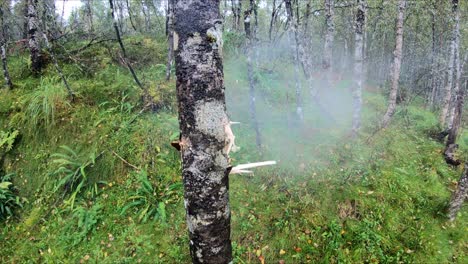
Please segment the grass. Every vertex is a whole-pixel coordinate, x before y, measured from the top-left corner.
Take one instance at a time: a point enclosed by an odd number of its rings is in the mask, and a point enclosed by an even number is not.
[[[325,92],[324,97],[330,105],[338,94],[341,101],[331,112],[337,122],[330,122],[306,99],[306,123],[300,129],[294,124],[294,102],[286,102],[287,95],[280,89],[287,87],[290,70],[257,73],[259,82],[258,111],[265,147],[261,157],[255,148],[255,136],[249,124],[248,103],[248,85],[241,60],[227,59],[225,69],[228,105],[232,120],[243,122],[234,128],[240,151],[232,155],[234,164],[263,159],[274,159],[280,161],[276,167],[258,169],[254,175],[235,175],[230,177],[230,191],[232,215],[232,235],[235,263],[276,263],[280,260],[290,263],[466,263],[468,259],[467,229],[468,217],[465,206],[454,223],[447,223],[445,209],[461,171],[445,164],[441,154],[443,145],[430,138],[429,132],[437,126],[437,117],[417,102],[398,109],[390,128],[373,135],[373,125],[385,109],[386,100],[379,92],[367,91],[364,95],[364,127],[358,140],[348,138],[350,97],[346,80],[337,84],[337,91]],[[3,163],[4,173],[16,173],[12,180],[20,197],[28,200],[14,218],[7,219],[0,229],[0,263],[55,263],[59,262],[122,263],[188,263],[190,259],[182,196],[180,162],[179,155],[169,144],[178,134],[174,87],[175,81],[165,83],[163,70],[154,72],[141,66],[143,75],[147,75],[152,94],[163,107],[159,113],[140,112],[139,92],[125,68],[101,60],[93,77],[74,74],[72,84],[79,97],[76,103],[67,103],[65,91],[51,70],[40,80],[27,77],[20,57],[10,59],[18,88],[0,96],[0,131],[19,131],[19,136]],[[64,167],[73,172],[84,166],[86,182],[76,195],[73,206],[63,201],[63,192],[54,192],[54,187],[60,186],[60,177],[53,177],[58,155],[53,153],[72,153],[67,156],[76,166]],[[465,154],[468,147],[465,130],[460,137],[461,149]],[[63,151],[60,146],[68,146],[71,151]],[[135,40],[136,45],[148,40]]]

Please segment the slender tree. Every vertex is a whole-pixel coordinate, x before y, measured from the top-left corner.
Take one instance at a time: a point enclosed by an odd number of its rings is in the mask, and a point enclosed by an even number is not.
[[[403,41],[403,33],[404,13],[406,5],[406,0],[399,0],[398,7],[398,16],[396,26],[396,43],[393,56],[394,55],[391,74],[391,88],[389,97],[389,101],[387,110],[383,118],[382,124],[382,128],[386,128],[394,114],[396,109],[396,101],[398,92],[400,75],[402,55]]]
[[[249,106],[250,114],[252,121],[253,127],[256,134],[256,144],[259,149],[261,146],[261,135],[258,122],[256,110],[255,81],[253,65],[253,51],[255,48],[255,44],[254,33],[251,27],[251,17],[253,9],[253,6],[251,5],[249,10],[246,10],[244,14],[244,27],[246,34],[247,40],[246,47],[247,65],[247,69],[249,84]]]
[[[455,26],[455,30],[454,32],[455,36],[455,40],[454,44],[455,46],[455,50],[454,71],[455,71],[453,83],[453,95],[451,99],[451,102],[449,110],[448,127],[452,128],[458,103],[459,94],[461,77],[460,56],[460,13],[459,8],[457,3],[456,11],[454,20]],[[453,3],[454,7],[455,9],[455,3]]]
[[[28,11],[27,15],[28,27],[28,45],[30,53],[31,65],[31,70],[36,76],[40,73],[42,69],[45,65],[44,60],[41,49],[40,40],[40,34],[39,21],[37,12],[38,0],[28,0]]]
[[[447,73],[447,82],[444,89],[445,94],[443,98],[441,111],[439,118],[440,123],[442,126],[451,125],[447,124],[446,120],[448,116],[452,95],[453,77],[455,59],[456,43],[458,38],[459,30],[459,17],[458,4],[458,0],[452,0],[452,14],[454,19],[453,28],[452,38],[450,44],[450,53],[448,62]]]
[[[133,68],[127,58],[126,51],[125,47],[121,38],[120,32],[117,19],[114,13],[114,5],[113,0],[109,0],[111,15],[113,21],[113,25],[117,38],[120,47],[122,52],[122,58],[124,62],[128,68],[131,73],[136,84],[145,92],[145,96],[148,96],[148,93],[146,89],[142,84],[136,74]]]
[[[334,0],[325,0],[325,16],[326,30],[324,46],[323,58],[322,65],[324,72],[324,77],[328,84],[330,82],[332,67],[332,60],[334,36],[335,27],[334,20]]]
[[[166,80],[169,81],[171,76],[171,71],[173,62],[174,36],[173,32],[174,32],[173,18],[174,14],[174,0],[168,0],[167,3],[167,30],[168,48],[168,52],[166,68]]]
[[[5,81],[5,83],[9,89],[13,88],[13,83],[12,83],[8,69],[7,58],[6,50],[8,38],[7,40],[7,27],[5,22],[5,18],[7,14],[10,7],[10,3],[9,1],[5,1],[0,4],[0,53],[2,64],[3,73]]]
[[[222,19],[219,8],[220,1],[190,0],[192,1],[177,0],[175,8],[175,54],[177,85],[177,95],[179,107],[179,121],[181,133],[180,148],[182,160],[182,170],[184,186],[184,201],[187,217],[187,223],[189,231],[190,251],[193,263],[207,263],[226,264],[232,262],[232,252],[230,236],[229,181],[228,176],[230,168],[227,144],[230,125],[226,112],[222,57]]]
[[[355,23],[355,36],[354,71],[353,98],[354,104],[353,109],[353,113],[352,132],[353,136],[356,136],[360,128],[361,124],[362,92],[363,76],[363,43],[364,41],[363,36],[363,32],[365,27],[365,23],[366,5],[365,0],[357,0],[357,7]]]
[[[303,119],[303,112],[301,90],[301,84],[299,78],[299,50],[298,35],[297,29],[298,27],[297,22],[294,18],[293,5],[291,0],[285,0],[285,4],[287,13],[287,23],[286,25],[288,33],[288,41],[290,45],[293,59],[294,75],[295,83],[296,105],[296,113],[298,118],[301,123]]]

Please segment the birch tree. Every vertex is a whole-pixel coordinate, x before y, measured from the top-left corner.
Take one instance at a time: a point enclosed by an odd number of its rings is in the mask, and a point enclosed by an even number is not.
[[[441,111],[439,118],[440,123],[442,126],[446,126],[446,120],[448,113],[452,96],[453,76],[455,57],[456,44],[458,35],[459,27],[459,21],[458,0],[452,0],[452,14],[454,18],[453,30],[452,37],[450,44],[450,53],[448,62],[447,73],[447,82],[444,89],[445,94],[443,98]]]
[[[297,31],[298,26],[296,20],[294,19],[294,15],[293,8],[291,0],[285,0],[285,3],[287,15],[287,22],[286,26],[288,31],[288,41],[291,47],[291,51],[293,56],[294,72],[295,85],[296,103],[296,113],[298,118],[302,123],[303,117],[302,99],[301,92],[301,86],[299,78],[299,51]]]
[[[332,65],[332,60],[334,36],[335,27],[334,22],[334,0],[325,0],[325,16],[326,30],[324,47],[322,67],[323,67],[325,80],[329,83],[331,77]]]
[[[8,70],[7,57],[6,49],[7,45],[7,33],[5,19],[7,13],[8,13],[10,3],[9,1],[5,1],[0,4],[0,53],[2,64],[3,73],[5,81],[5,83],[9,89],[13,88],[13,84],[11,80],[10,75]]]
[[[357,0],[357,7],[355,25],[355,51],[354,56],[355,60],[354,65],[354,71],[353,98],[354,104],[353,109],[353,113],[352,132],[353,136],[356,136],[360,128],[361,124],[362,92],[363,74],[363,33],[365,26],[365,22],[366,6],[365,0]]]
[[[30,53],[31,66],[31,70],[33,74],[38,75],[41,71],[44,66],[44,59],[41,51],[40,38],[40,34],[39,21],[37,12],[38,0],[28,0],[28,6],[27,4],[28,10],[27,14],[28,28],[28,46]]]
[[[181,133],[180,146],[184,187],[184,203],[186,211],[190,243],[190,251],[193,263],[230,263],[232,259],[232,252],[230,236],[230,220],[228,175],[230,168],[228,152],[230,124],[226,112],[222,57],[222,19],[219,8],[220,1],[190,0],[192,1],[177,0],[175,7],[175,27],[174,40],[177,83],[177,94],[179,109],[179,122]]]
[[[461,77],[460,56],[460,27],[459,23],[460,19],[460,13],[458,5],[458,1],[456,4],[454,0],[453,6],[454,10],[456,7],[454,20],[455,26],[454,35],[455,39],[454,44],[455,49],[454,72],[455,70],[454,78],[455,76],[453,87],[453,94],[451,100],[449,111],[448,127],[451,128],[453,124],[458,103],[459,94]]]
[[[174,39],[173,35],[174,29],[173,21],[174,11],[174,0],[168,0],[167,5],[167,30],[168,48],[168,52],[166,68],[166,81],[169,81],[171,76],[171,72],[173,61],[173,53]]]
[[[396,26],[396,41],[395,48],[393,54],[394,55],[391,73],[391,88],[389,97],[389,101],[387,110],[383,118],[382,124],[382,128],[386,128],[394,114],[396,109],[396,102],[398,91],[401,66],[402,55],[403,41],[403,33],[404,13],[406,4],[406,0],[399,0],[398,7],[398,14]]]
[[[255,38],[254,33],[256,29],[252,30],[251,24],[253,8],[254,8],[252,1],[251,5],[249,10],[245,11],[244,16],[244,28],[246,33],[247,41],[246,49],[247,63],[247,68],[249,84],[249,108],[250,114],[252,121],[253,126],[256,136],[256,144],[259,149],[261,146],[261,135],[258,122],[256,110],[255,79],[254,75],[253,62],[253,51],[255,48]]]

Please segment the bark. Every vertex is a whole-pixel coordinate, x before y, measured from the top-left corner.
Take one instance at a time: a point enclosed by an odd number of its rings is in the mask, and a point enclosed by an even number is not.
[[[458,105],[458,101],[460,86],[461,77],[460,56],[460,24],[459,26],[460,14],[459,9],[457,4],[457,10],[455,16],[455,58],[454,63],[455,77],[454,81],[453,94],[450,106],[448,123],[448,127],[451,128],[453,124]]]
[[[452,11],[454,19],[453,32],[452,39],[450,43],[450,54],[448,63],[447,74],[447,82],[444,89],[445,93],[443,98],[441,112],[439,118],[440,123],[443,127],[447,125],[447,116],[449,111],[450,103],[452,96],[453,76],[455,57],[456,42],[458,34],[459,26],[459,21],[458,0],[452,0]]]
[[[394,51],[394,58],[392,67],[391,84],[391,88],[389,98],[389,102],[387,110],[383,118],[382,124],[382,128],[386,128],[394,114],[396,109],[396,102],[398,91],[401,66],[402,55],[403,39],[403,33],[404,13],[406,4],[406,0],[399,0],[398,7],[398,15],[396,27],[396,43]]]
[[[234,30],[239,31],[240,31],[241,23],[242,2],[241,0],[231,0],[231,6],[233,14],[233,26]]]
[[[8,69],[7,58],[6,49],[7,51],[6,45],[7,47],[7,33],[5,19],[7,12],[8,14],[9,2],[1,4],[0,5],[0,53],[2,64],[3,73],[5,81],[5,83],[9,89],[13,88],[13,83],[12,83]]]
[[[122,52],[123,61],[127,66],[133,77],[133,78],[138,86],[145,92],[145,96],[147,95],[147,91],[141,83],[136,74],[131,64],[127,59],[127,57],[125,47],[122,41],[118,25],[118,22],[114,14],[114,7],[113,0],[109,0],[109,1],[113,23],[114,31],[115,29],[117,39]]]
[[[86,14],[87,20],[89,24],[88,27],[89,33],[94,33],[94,25],[93,21],[92,6],[92,0],[87,0],[86,3]],[[64,4],[65,6],[65,3]]]
[[[272,32],[274,23],[276,19],[276,15],[277,9],[276,4],[276,0],[273,0],[272,6],[272,10],[270,22],[269,31],[269,37],[270,43],[272,40]]]
[[[129,2],[128,0],[124,0],[126,1],[126,7],[128,12],[129,18],[131,25],[135,32],[136,30],[137,32],[137,28],[136,28],[134,23],[133,20],[132,13],[130,7]]]
[[[296,115],[301,123],[303,119],[303,112],[301,90],[301,86],[299,78],[299,47],[297,31],[298,26],[296,21],[294,20],[294,16],[292,4],[291,0],[285,0],[285,2],[287,13],[287,19],[288,41],[290,45],[293,57],[294,71],[295,86],[296,104]]]
[[[437,71],[436,66],[436,61],[435,63],[436,57],[436,21],[435,10],[432,10],[431,18],[432,20],[431,24],[432,36],[432,44],[431,65],[431,91],[429,99],[429,106],[432,107],[434,106],[434,102],[437,88],[436,71]]]
[[[37,10],[38,0],[28,0],[28,11],[27,15],[28,25],[28,45],[30,53],[31,65],[31,70],[35,75],[39,75],[45,65],[43,56],[41,52],[41,48],[39,38],[40,40],[39,19],[38,21]]]
[[[466,162],[465,165],[464,171],[460,178],[458,182],[457,188],[451,199],[450,204],[449,202],[448,216],[450,220],[450,221],[454,221],[458,212],[460,209],[463,203],[467,198],[468,192],[468,165]]]
[[[360,128],[361,124],[362,92],[363,76],[363,32],[365,27],[365,23],[366,5],[365,0],[357,0],[358,5],[357,8],[355,26],[355,52],[354,56],[355,60],[354,67],[353,104],[353,111],[352,132],[353,136],[356,136]]]
[[[261,135],[258,122],[256,111],[256,107],[255,86],[256,85],[255,80],[253,66],[253,51],[255,48],[255,40],[253,35],[253,31],[251,29],[251,13],[252,9],[245,11],[244,22],[244,28],[246,33],[247,41],[246,50],[247,62],[247,66],[249,85],[249,109],[254,131],[256,135],[256,142],[257,148],[261,149]]]
[[[232,250],[230,236],[229,182],[228,177],[230,169],[227,136],[230,126],[226,111],[222,56],[222,20],[219,9],[219,1],[191,0],[192,1],[177,0],[175,8],[175,53],[177,84],[177,93],[179,108],[179,121],[181,133],[181,142],[182,170],[184,186],[184,203],[186,211],[190,243],[190,251],[193,263],[213,263],[220,264],[232,262]]]
[[[332,67],[332,51],[334,39],[334,33],[335,29],[334,20],[334,0],[325,0],[325,15],[326,31],[324,47],[322,66],[324,73],[325,81],[330,82]]]
[[[167,30],[168,36],[167,34],[168,40],[168,54],[166,68],[166,81],[169,81],[171,76],[171,71],[173,62],[174,36],[174,30],[173,19],[174,13],[174,0],[168,0],[167,7]]]

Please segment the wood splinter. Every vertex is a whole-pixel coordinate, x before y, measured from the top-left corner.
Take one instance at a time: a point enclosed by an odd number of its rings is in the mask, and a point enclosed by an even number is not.
[[[250,170],[246,170],[248,169],[265,166],[275,165],[278,163],[275,161],[266,161],[262,162],[257,162],[253,163],[241,164],[236,166],[231,169],[230,174],[237,174],[248,173],[252,173],[254,172]]]

